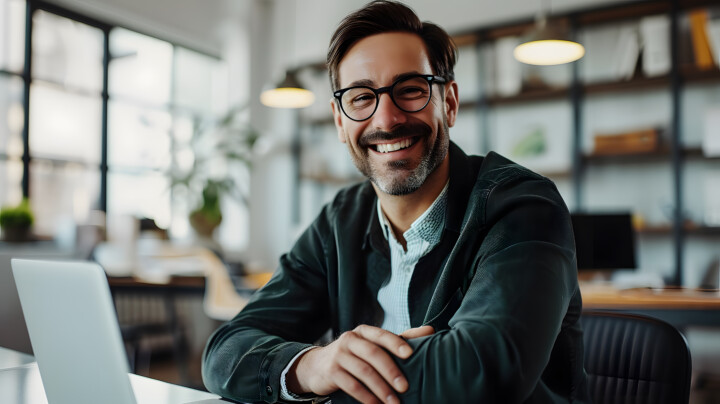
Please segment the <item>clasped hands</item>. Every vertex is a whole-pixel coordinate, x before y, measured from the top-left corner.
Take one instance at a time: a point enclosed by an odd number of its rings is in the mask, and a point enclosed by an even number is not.
[[[303,354],[292,366],[286,376],[286,382],[289,390],[296,394],[312,393],[321,396],[326,396],[338,390],[342,390],[362,403],[400,403],[396,392],[402,393],[408,390],[408,382],[391,357],[392,354],[402,359],[408,358],[412,353],[412,349],[406,340],[434,334],[434,329],[430,326],[423,326],[407,330],[398,336],[381,328],[365,325],[361,325],[353,330],[343,333],[339,338],[328,345],[312,349]]]

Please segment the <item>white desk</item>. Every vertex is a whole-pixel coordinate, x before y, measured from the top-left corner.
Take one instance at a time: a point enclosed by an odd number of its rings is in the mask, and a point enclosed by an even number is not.
[[[32,356],[19,353],[8,349],[0,348],[0,404],[48,404],[38,367]],[[207,404],[217,404],[228,403],[225,401],[221,401],[217,395],[159,381],[132,374],[130,374],[130,379],[138,404],[178,404],[182,403]],[[103,402],[102,397],[98,397],[98,402]]]

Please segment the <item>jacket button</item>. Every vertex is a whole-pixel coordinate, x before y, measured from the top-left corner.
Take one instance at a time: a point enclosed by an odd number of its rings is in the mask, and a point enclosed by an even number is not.
[[[265,389],[265,390],[268,395],[272,395],[273,394],[273,390],[271,386],[269,385],[267,385]]]

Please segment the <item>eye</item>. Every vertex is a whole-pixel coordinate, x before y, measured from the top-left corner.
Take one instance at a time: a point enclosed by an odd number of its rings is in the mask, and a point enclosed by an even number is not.
[[[427,89],[419,86],[402,86],[397,88],[395,92],[395,96],[407,99],[422,97],[426,96],[427,92]]]
[[[376,99],[375,94],[366,90],[360,91],[351,91],[347,93],[345,99],[347,105],[351,107],[356,109],[365,107],[370,106],[374,103]]]

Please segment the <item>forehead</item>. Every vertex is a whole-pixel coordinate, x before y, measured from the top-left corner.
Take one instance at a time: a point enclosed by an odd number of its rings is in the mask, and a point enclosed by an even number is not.
[[[397,32],[399,33],[385,33],[374,35],[361,39],[350,48],[338,65],[338,69],[340,88],[348,87],[353,83],[360,80],[369,80],[377,86],[389,85],[397,75],[410,72],[433,74],[425,45],[421,38],[414,34]]]

